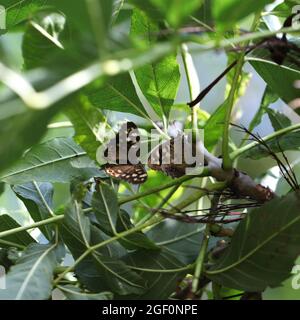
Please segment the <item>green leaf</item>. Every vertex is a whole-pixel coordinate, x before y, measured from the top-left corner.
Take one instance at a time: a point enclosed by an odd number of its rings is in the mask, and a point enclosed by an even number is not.
[[[237,22],[251,14],[257,12],[261,11],[265,6],[274,0],[254,0],[250,1],[230,0],[213,0],[213,14],[218,25],[223,28],[224,27],[234,26]]]
[[[53,187],[51,183],[43,183],[31,182],[26,184],[12,186],[12,189],[16,194],[24,203],[30,215],[35,222],[37,222],[51,217],[52,215]],[[52,234],[53,229],[49,226],[41,226],[40,229],[42,233],[46,236],[48,240],[51,240],[53,233]]]
[[[54,62],[57,57],[65,55],[64,46],[64,38],[61,34],[64,32],[66,18],[62,14],[55,12],[42,12],[35,16],[33,23],[29,24],[26,29],[22,41],[22,50],[24,61],[24,68],[28,70],[44,66],[47,67],[49,63],[53,63],[53,69],[59,70]],[[65,68],[61,68],[60,71],[64,69]]]
[[[161,249],[142,232],[140,231],[119,239],[119,242],[126,248],[129,250],[134,250],[142,248],[152,250],[157,250]],[[135,226],[131,223],[129,214],[125,211],[124,210],[120,210],[118,217],[116,228],[118,233],[120,233],[124,231],[129,230]]]
[[[146,0],[142,1],[136,0],[129,0],[133,3],[139,8],[145,11],[149,17],[160,20],[164,18],[169,22],[171,26],[176,27],[183,23],[186,18],[196,10],[199,9],[203,2],[202,0],[191,0],[187,1],[181,0]]]
[[[116,23],[118,20],[120,14],[124,5],[124,1],[126,0],[114,0],[113,6],[112,19],[111,23],[112,25]]]
[[[293,131],[295,132],[290,132],[279,137],[269,140],[267,143],[273,152],[277,153],[282,151],[293,150],[298,150],[300,147],[300,131]],[[250,158],[255,160],[260,159],[264,157],[269,156],[269,152],[267,151],[265,147],[264,147],[259,144],[258,144],[253,147],[242,154],[243,158]]]
[[[16,265],[12,266],[6,277],[6,290],[0,290],[0,300],[47,300],[50,298],[52,290],[53,272],[57,264],[56,260],[55,251],[56,245],[49,245],[33,244],[28,247],[17,261]]]
[[[215,111],[208,120],[205,125],[204,130],[205,142],[205,146],[210,152],[213,148],[218,142],[219,141],[223,131],[225,114],[226,114],[227,100],[225,100]]]
[[[277,131],[284,128],[291,126],[291,120],[282,113],[272,109],[267,109],[267,113],[271,122],[274,131]]]
[[[91,17],[85,0],[77,0],[75,5],[70,5],[69,0],[51,0],[51,5],[55,8],[61,11],[66,15],[72,26],[76,27],[76,29],[89,32],[93,32]],[[93,8],[97,17],[101,20],[97,22],[100,29],[101,26],[101,33],[107,34],[108,29],[112,18],[113,6],[116,0],[95,0]]]
[[[163,20],[164,18],[164,16],[162,12],[152,3],[151,4],[151,0],[139,1],[141,0],[129,0],[130,3],[134,4],[135,7],[140,9],[144,11],[151,19],[156,20]]]
[[[95,250],[92,255],[97,267],[98,271],[102,276],[102,281],[110,288],[107,290],[111,290],[121,295],[134,294],[142,294],[145,290],[145,279],[140,275],[134,271],[133,271],[122,261],[118,259],[102,254]]]
[[[122,294],[128,294],[132,292],[140,292],[144,291],[143,287],[145,286],[144,282],[133,272],[126,267],[119,259],[119,248],[115,244],[111,244],[97,249],[98,254],[97,258],[101,260],[101,255],[107,257],[104,263],[99,264],[97,260],[91,255],[82,260],[75,269],[77,275],[81,283],[85,285],[91,292],[100,292],[108,290]],[[107,240],[107,238],[99,229],[94,226],[91,226],[91,246]],[[133,280],[132,285],[128,285],[128,283],[121,280],[128,277]],[[119,270],[122,275],[120,280],[114,276],[115,271],[118,275]]]
[[[165,15],[166,19],[172,26],[177,27],[184,22],[184,20],[196,10],[200,8],[203,2],[203,0],[188,0],[190,1],[182,0],[150,0],[151,2],[157,6],[160,10]]]
[[[75,259],[79,257],[82,253],[86,251],[89,245],[91,236],[90,223],[88,217],[84,215],[83,210],[82,212],[81,204],[76,201],[72,201],[66,208],[63,222],[60,226],[62,237]]]
[[[57,105],[42,111],[33,111],[28,109],[20,100],[13,97],[8,92],[4,90],[0,92],[0,103],[1,107],[0,116],[0,151],[1,155],[0,162],[0,171],[4,170],[14,163],[21,156],[24,151],[39,141],[47,129],[47,125],[60,108],[61,107]]]
[[[110,79],[103,85],[103,81],[101,80],[96,81],[87,87],[84,92],[93,106],[98,107],[96,108],[111,110],[135,114],[143,117],[146,113],[143,106],[140,101],[135,90],[135,88],[130,76],[129,73],[125,73]]]
[[[145,183],[142,184],[139,188],[139,192],[146,192],[160,185],[171,182],[172,178],[159,171],[150,170],[146,173],[148,173],[148,178]],[[143,197],[143,202],[147,207],[156,208],[161,202],[163,198],[167,195],[171,188],[163,190],[158,193],[153,194],[149,194],[148,196]],[[149,214],[149,210],[143,206],[140,206],[138,201],[137,203],[133,203],[134,213],[134,221],[139,221],[148,214]]]
[[[164,250],[159,251],[139,250],[127,254],[122,260],[131,267],[147,281],[148,285],[147,291],[143,294],[138,296],[134,295],[125,297],[128,299],[150,299],[161,300],[166,299],[175,291],[178,281],[182,279],[187,272],[187,270],[181,271],[172,271],[186,266],[173,255]],[[166,270],[170,270],[170,272],[166,272]]]
[[[87,153],[90,158],[94,160],[96,159],[97,150],[101,144],[102,136],[101,137],[102,131],[106,126],[106,121],[100,110],[92,106],[87,102],[82,99],[78,99],[79,101],[75,100],[65,112],[68,117],[71,121],[73,125],[75,130],[75,134],[74,138],[75,142],[81,146]]]
[[[293,100],[299,97],[299,89],[295,89],[295,83],[300,77],[300,70],[293,69],[289,67],[285,66],[280,66],[272,62],[265,60],[257,58],[248,58],[251,64],[267,84],[273,92],[275,92],[281,99],[287,103],[289,103]]]
[[[279,97],[267,86],[264,92],[259,109],[258,110],[252,120],[249,126],[249,131],[252,132],[254,128],[260,124],[263,116],[267,111],[270,105],[271,104],[277,101]]]
[[[23,232],[18,232],[14,234],[1,238],[2,239],[9,242],[18,244],[22,246],[27,246],[30,244],[35,242],[35,240],[25,231],[21,231]],[[9,230],[20,227],[20,226],[14,219],[9,216],[5,214],[6,215],[0,215],[0,232]],[[0,242],[0,247],[4,248],[8,247],[12,247],[14,245],[7,245],[3,243]]]
[[[45,7],[46,0],[33,0],[29,1],[17,0],[19,1],[13,0],[2,0],[1,3],[5,8],[6,10],[6,28],[9,32],[12,27],[13,27],[27,20],[37,11]]]
[[[138,83],[144,95],[155,111],[160,117],[167,116],[167,117],[176,97],[177,92],[180,80],[179,66],[176,59],[176,55],[171,55],[164,58],[158,62],[146,64],[142,67],[135,70],[135,75]],[[143,12],[136,9],[133,13],[131,21],[131,36],[141,38],[145,46],[149,48],[150,47],[157,42],[159,28],[158,24],[151,21]]]
[[[114,235],[116,231],[116,224],[119,212],[118,200],[115,192],[112,187],[104,183],[100,183],[96,191],[94,192],[92,200],[92,207],[98,222],[99,222],[99,226],[103,231],[109,235]]]
[[[45,181],[50,182],[69,182],[76,179],[86,180],[94,176],[98,176],[100,172],[92,160],[88,158],[85,152],[70,138],[56,138],[34,147],[27,152],[22,159],[18,161],[15,165],[5,172],[0,179],[5,182],[12,184],[23,184],[34,180],[41,182]]]
[[[274,12],[276,12],[276,16],[278,17],[282,17],[286,18],[290,16],[294,7],[297,7],[295,6],[299,5],[299,0],[286,0],[280,4],[273,9]]]
[[[26,29],[22,41],[22,50],[24,61],[24,67],[28,70],[36,68],[44,68],[49,70],[53,82],[61,79],[85,67],[93,61],[97,56],[97,52],[96,47],[92,40],[84,33],[78,31],[78,29],[73,29],[66,22],[70,21],[69,16],[65,16],[55,11],[43,11],[34,17],[33,23],[29,24]],[[72,30],[72,37],[69,36]]]
[[[239,224],[233,236],[230,246],[224,253],[220,260],[206,272],[207,276],[218,283],[231,288],[253,292],[258,291],[262,291],[268,286],[279,286],[283,280],[290,276],[290,272],[295,260],[299,254],[300,247],[299,240],[300,216],[299,212],[300,204],[299,192],[293,192],[282,198],[277,198],[271,201],[247,214],[246,218]]]
[[[103,292],[94,294],[85,292],[80,289],[80,288],[70,285],[66,285],[64,286],[58,286],[58,287],[66,297],[69,300],[112,300],[114,295],[110,292]]]
[[[94,250],[76,266],[75,271],[80,281],[90,290],[94,292],[98,292],[108,290],[122,295],[132,293],[140,293],[144,291],[144,282],[142,278],[138,276],[135,272],[130,270],[125,264],[113,255],[115,252],[106,246],[105,247]],[[91,226],[89,219],[85,217],[80,204],[75,201],[73,204],[71,204],[65,214],[64,223],[60,226],[63,239],[70,250],[75,259],[87,251],[89,247],[104,241],[100,231],[95,226]]]
[[[174,255],[179,260],[186,264],[193,263],[196,259],[199,253],[199,249],[203,238],[203,232],[204,228],[203,225],[195,224],[190,224],[170,219],[167,219],[156,225],[145,234],[160,247]],[[213,245],[215,241],[211,241],[209,246]]]

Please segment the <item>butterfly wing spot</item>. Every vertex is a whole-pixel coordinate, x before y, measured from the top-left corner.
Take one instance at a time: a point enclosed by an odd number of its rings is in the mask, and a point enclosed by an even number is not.
[[[127,182],[135,184],[140,184],[146,181],[148,176],[146,171],[142,164],[133,165],[129,164],[124,164],[126,165],[108,165],[104,168],[106,173],[110,176],[114,178],[116,178],[127,181]]]

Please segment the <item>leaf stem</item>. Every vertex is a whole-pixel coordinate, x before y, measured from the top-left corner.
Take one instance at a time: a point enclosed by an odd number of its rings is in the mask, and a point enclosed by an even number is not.
[[[224,127],[222,145],[223,167],[224,170],[232,170],[232,159],[230,158],[229,133],[229,129],[232,110],[235,102],[236,92],[239,89],[240,77],[244,63],[244,59],[246,54],[247,48],[246,48],[250,40],[245,41],[245,47],[239,55],[231,88],[228,98],[227,107],[225,118],[225,122]],[[251,32],[255,30],[260,19],[260,12],[255,15],[251,28]]]
[[[210,236],[210,232],[211,224],[207,223],[205,228],[204,235],[200,250],[196,263],[194,275],[192,283],[192,291],[195,295],[197,293],[200,279],[204,269],[204,262],[209,242]],[[220,199],[220,195],[217,195],[213,197],[211,205],[210,214],[214,213],[214,212],[218,205]]]
[[[11,247],[15,247],[20,249],[22,250],[26,248],[26,246],[18,244],[14,242],[4,240],[0,239],[0,244],[6,245]]]
[[[128,265],[129,268],[133,270],[140,271],[156,273],[173,273],[178,272],[191,270],[194,266],[194,264],[190,264],[183,267],[174,269],[155,269],[141,268],[133,266]]]
[[[244,59],[245,53],[243,52],[240,56],[237,63],[233,80],[228,98],[227,104],[227,108],[225,117],[225,121],[223,135],[222,146],[223,166],[224,170],[230,170],[232,167],[232,163],[229,152],[229,130],[231,115],[235,100],[236,92],[239,85],[239,80],[242,69],[244,63]]]
[[[181,55],[185,72],[186,77],[188,86],[190,100],[191,102],[194,98],[193,93],[193,88],[190,71],[189,66],[187,59],[189,54],[187,45],[186,44],[182,44],[181,49]],[[193,130],[197,130],[198,125],[197,122],[197,110],[198,106],[194,105],[196,106],[191,107],[191,118],[192,126]]]
[[[2,238],[13,234],[31,229],[39,227],[45,225],[58,222],[64,218],[64,215],[59,215],[52,217],[35,223],[25,226],[23,226],[0,232],[0,238]]]
[[[142,224],[150,218],[162,208],[170,199],[180,186],[180,184],[176,185],[175,185],[162,200],[159,204],[155,209],[154,211],[150,212],[145,216],[136,224],[137,226]]]
[[[137,194],[135,194],[119,200],[119,205],[121,205],[146,196],[156,193],[174,186],[179,185],[184,182],[194,178],[197,177],[204,177],[209,175],[209,170],[208,168],[204,168],[202,173],[199,175],[195,176],[189,175],[181,177],[161,186],[156,187]]]

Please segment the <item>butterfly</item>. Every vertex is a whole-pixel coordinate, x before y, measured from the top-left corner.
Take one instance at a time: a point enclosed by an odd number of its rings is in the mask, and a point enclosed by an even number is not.
[[[104,167],[106,174],[114,178],[126,181],[132,184],[141,184],[145,182],[148,176],[144,165],[139,161],[131,162],[128,155],[130,149],[138,158],[140,155],[140,136],[136,125],[132,122],[128,122],[123,124],[115,138],[111,140],[107,148],[104,153],[105,157],[108,157],[108,148],[115,145],[117,149],[115,163],[106,164]],[[165,141],[154,148],[148,157],[147,164],[150,169],[162,172],[173,178],[177,178],[186,174],[186,169],[195,166],[195,164],[190,165],[186,164],[183,158],[182,149],[179,153],[174,144],[179,143],[179,148],[182,148],[185,138],[183,134],[179,134],[175,137],[172,137],[169,141]]]
[[[115,161],[111,161],[103,166],[106,174],[114,178],[126,181],[132,184],[141,184],[146,181],[148,176],[144,166],[139,160],[137,161],[131,162],[128,156],[128,151],[131,150],[138,158],[140,152],[139,147],[140,135],[137,126],[132,122],[125,122],[121,127],[115,138],[110,141],[107,148],[104,152],[104,156],[110,161],[109,148],[115,148]]]
[[[170,140],[163,143],[156,147],[149,156],[147,164],[150,169],[162,172],[173,178],[178,178],[186,174],[186,170],[189,166],[185,162],[183,158],[182,150],[178,153],[178,149],[177,151],[174,144],[179,143],[179,146],[182,148],[184,137],[184,136],[180,134],[175,137],[172,137]]]

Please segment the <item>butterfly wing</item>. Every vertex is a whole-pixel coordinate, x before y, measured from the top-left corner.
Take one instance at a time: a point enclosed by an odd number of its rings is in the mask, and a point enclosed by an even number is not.
[[[136,148],[136,155],[139,156],[139,147],[138,143],[139,139],[139,134],[137,126],[132,122],[127,122],[122,125],[114,140],[109,143],[115,143],[117,148],[116,157],[116,163],[109,163],[104,166],[105,173],[114,178],[126,181],[132,184],[139,184],[144,183],[147,179],[147,173],[144,167],[140,162],[133,164],[128,160],[128,150]],[[126,155],[126,162],[124,165],[124,155]],[[107,153],[107,150],[104,152]]]
[[[175,154],[174,143],[175,139],[179,139],[183,144],[183,136],[180,136],[173,138],[169,141],[164,142],[155,148],[150,155],[148,159],[148,167],[154,170],[163,172],[169,176],[173,178],[178,178],[186,174],[186,170],[189,166],[184,162],[183,151],[181,154],[181,159],[178,159],[178,154],[175,163]],[[176,162],[179,160],[179,163]],[[162,160],[165,159],[165,161]]]
[[[114,178],[126,181],[129,183],[134,184],[140,184],[144,183],[147,179],[147,173],[143,165],[141,164],[133,165],[127,164],[123,165],[115,164],[117,165],[111,164],[106,164],[104,168],[105,172],[110,176]]]

